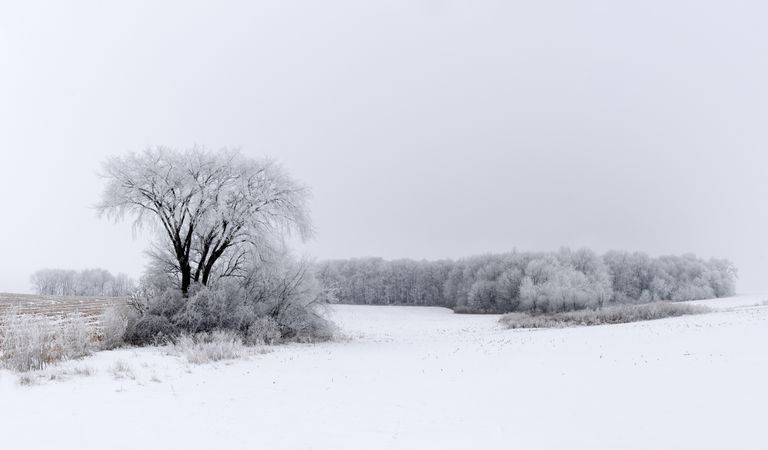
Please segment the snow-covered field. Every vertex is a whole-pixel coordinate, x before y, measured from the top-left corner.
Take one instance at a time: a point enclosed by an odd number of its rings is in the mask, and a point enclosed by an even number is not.
[[[337,306],[328,312],[350,338],[349,342],[275,347],[273,352],[227,363],[194,366],[159,349],[131,349],[100,353],[86,359],[61,365],[59,371],[88,366],[95,374],[29,386],[18,385],[16,374],[0,371],[0,449],[451,449],[767,449],[766,412],[768,405],[768,307],[762,304],[768,297],[740,297],[712,302],[720,311],[711,314],[623,325],[549,330],[502,330],[497,324],[498,316],[456,315],[442,308]],[[118,360],[134,373],[113,374]]]

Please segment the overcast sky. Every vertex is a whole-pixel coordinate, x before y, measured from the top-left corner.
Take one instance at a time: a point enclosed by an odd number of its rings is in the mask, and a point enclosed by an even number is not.
[[[687,253],[731,258],[740,269],[740,292],[768,291],[768,44],[767,9],[763,1],[546,1],[371,1],[115,2],[0,2],[0,291],[26,292],[35,269],[101,267],[139,277],[145,262],[143,236],[133,237],[129,226],[98,219],[91,206],[98,201],[102,185],[97,173],[105,157],[153,146],[240,147],[247,155],[272,155],[312,189],[316,238],[300,250],[321,258],[365,256],[439,258],[512,250],[554,250],[561,246],[640,250],[654,255]]]

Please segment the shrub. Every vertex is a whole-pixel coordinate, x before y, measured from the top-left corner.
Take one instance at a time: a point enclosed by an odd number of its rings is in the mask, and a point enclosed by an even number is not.
[[[145,313],[150,315],[163,316],[169,318],[178,313],[183,307],[187,300],[178,289],[171,287],[147,295],[144,305],[139,305],[140,302],[138,298],[133,300],[139,308],[136,309],[145,308]]]
[[[249,325],[256,317],[252,307],[248,307],[244,290],[235,283],[221,282],[217,286],[200,288],[198,292],[188,298],[186,302],[171,318],[172,322],[180,329],[192,334],[204,332],[209,332],[219,329],[227,329],[237,331],[245,331]]]
[[[198,335],[210,334],[220,330],[227,330],[235,334],[246,343],[256,345],[280,343],[284,339],[306,342],[332,339],[334,332],[333,325],[314,311],[316,307],[324,298],[307,261],[298,261],[285,251],[271,251],[246,256],[244,264],[237,277],[222,276],[208,285],[192,284],[186,297],[181,294],[161,267],[152,269],[146,280],[155,280],[150,284],[144,283],[132,303],[136,311],[144,317],[128,326],[125,338],[127,342],[139,345],[153,344],[160,335],[164,341],[179,334]]]
[[[246,336],[245,342],[249,345],[272,345],[280,342],[281,338],[281,334],[279,325],[277,321],[271,317],[267,316],[256,319],[249,327]]]
[[[101,331],[99,337],[101,350],[110,350],[121,346],[124,342],[124,340],[129,323],[137,321],[128,306],[113,306],[106,309],[102,314],[100,318]]]
[[[233,332],[217,330],[210,333],[201,333],[194,335],[183,335],[179,337],[174,345],[175,352],[184,356],[191,364],[201,364],[219,361],[229,359],[234,359],[244,355],[246,351],[240,336]]]
[[[301,342],[313,342],[332,340],[335,332],[333,324],[319,315],[311,308],[298,305],[288,305],[280,311],[276,319],[280,327],[282,336],[287,339],[295,340]]]
[[[572,326],[586,326],[624,323],[651,320],[693,314],[699,314],[709,312],[709,308],[703,306],[664,302],[635,305],[619,305],[597,309],[583,310],[545,314],[512,313],[506,314],[500,318],[500,323],[504,326],[511,329],[518,328],[554,328]]]
[[[167,343],[172,340],[178,333],[177,328],[171,323],[169,319],[163,316],[153,315],[145,315],[127,328],[125,335],[125,341],[130,344],[139,346],[150,345],[159,345]]]

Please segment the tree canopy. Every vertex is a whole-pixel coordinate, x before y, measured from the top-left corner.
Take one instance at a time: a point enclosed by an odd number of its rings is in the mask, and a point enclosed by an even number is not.
[[[107,182],[98,210],[101,215],[117,220],[131,216],[135,227],[149,225],[158,231],[157,243],[151,253],[154,265],[173,277],[185,296],[192,282],[206,285],[221,277],[239,276],[247,261],[249,252],[270,247],[270,243],[296,231],[303,239],[311,235],[311,224],[307,205],[308,189],[290,177],[282,167],[272,160],[247,158],[236,150],[211,151],[197,148],[181,151],[161,147],[110,159],[104,165],[104,176]]]
[[[388,261],[378,258],[325,261],[317,264],[317,275],[323,286],[331,291],[340,302],[355,304],[397,304],[452,307],[460,312],[558,311],[600,307],[612,303],[642,303],[654,301],[681,301],[734,295],[736,270],[730,261],[718,259],[703,260],[692,255],[652,257],[645,254],[613,251],[601,256],[588,249],[570,250],[566,248],[556,252],[516,252],[482,255],[456,260],[426,261],[400,260]]]

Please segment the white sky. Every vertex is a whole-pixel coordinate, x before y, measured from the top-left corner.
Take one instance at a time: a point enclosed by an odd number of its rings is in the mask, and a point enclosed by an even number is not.
[[[655,255],[686,252],[730,258],[741,268],[740,291],[768,291],[768,48],[767,5],[761,1],[479,1],[387,1],[121,2],[0,2],[0,291],[29,291],[28,277],[35,269],[101,267],[139,277],[144,263],[142,238],[134,239],[129,227],[98,219],[90,207],[98,200],[102,183],[96,174],[106,156],[153,146],[238,146],[248,154],[274,156],[314,190],[313,211],[318,234],[304,250],[320,258],[363,256],[438,258],[511,250],[551,250],[562,246],[641,250]]]

